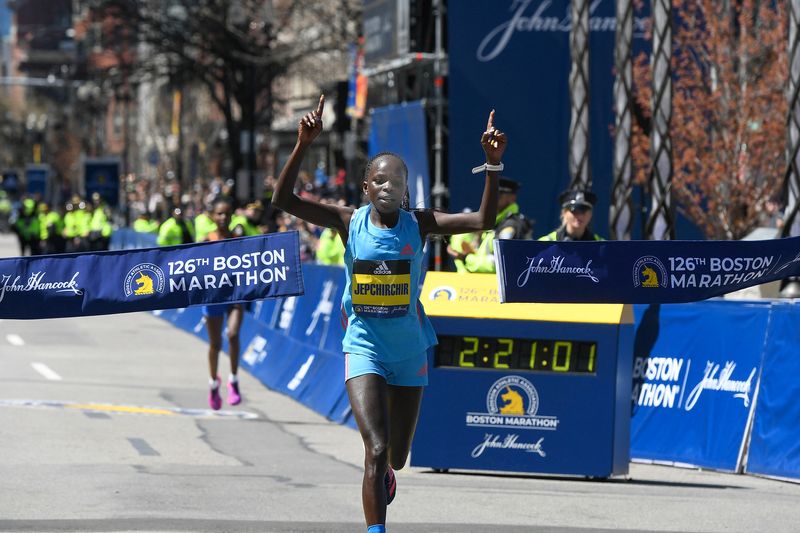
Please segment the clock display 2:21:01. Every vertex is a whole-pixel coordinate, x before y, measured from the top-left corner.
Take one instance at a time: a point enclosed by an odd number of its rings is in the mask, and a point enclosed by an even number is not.
[[[596,374],[597,342],[551,339],[527,339],[495,337],[439,335],[439,343],[436,347],[434,362],[436,367],[451,367],[473,369],[485,369],[538,371],[564,373]]]

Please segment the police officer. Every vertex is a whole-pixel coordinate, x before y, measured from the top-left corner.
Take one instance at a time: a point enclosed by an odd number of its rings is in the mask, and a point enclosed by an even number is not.
[[[41,248],[43,253],[50,254],[63,253],[65,248],[63,236],[64,223],[61,214],[56,210],[51,209],[48,203],[42,202],[38,205],[39,213],[40,232]]]
[[[596,202],[596,195],[590,191],[581,189],[566,190],[558,197],[561,204],[561,226],[556,230],[539,238],[540,241],[598,241],[604,239],[591,231],[589,227],[593,212],[593,207]]]
[[[212,211],[212,206],[209,202],[204,205],[204,210],[194,218],[195,240],[198,242],[202,242],[207,241],[209,235],[218,229],[211,215]]]
[[[138,215],[136,220],[134,221],[133,226],[134,231],[141,233],[158,234],[159,224],[157,221],[151,219],[151,215],[147,210]]]
[[[22,202],[21,208],[18,216],[13,225],[13,231],[17,234],[20,247],[20,255],[25,255],[26,250],[32,255],[38,255],[40,252],[40,227],[38,215],[36,208],[36,201],[31,198],[25,198]]]
[[[89,244],[90,250],[97,251],[107,250],[109,246],[113,229],[109,217],[109,210],[107,205],[102,199],[99,193],[95,192],[92,196],[91,208],[89,210],[91,217],[89,221]]]
[[[194,225],[190,223],[186,220],[180,207],[175,207],[172,212],[172,216],[163,222],[159,229],[157,240],[158,246],[165,246],[191,243],[195,241],[194,232]]]
[[[81,252],[89,250],[89,237],[91,221],[91,215],[87,210],[87,203],[76,195],[72,199],[66,206],[66,213],[64,217],[64,226],[63,233],[66,243],[66,252]]]
[[[325,228],[319,237],[316,249],[316,255],[317,263],[325,265],[344,265],[345,247],[338,232],[330,228]]]
[[[0,233],[6,233],[10,228],[10,220],[12,209],[12,203],[8,196],[7,192],[4,190],[0,190]]]
[[[520,183],[503,175],[499,179],[498,194],[498,212],[494,229],[483,233],[477,250],[468,250],[458,255],[455,259],[463,260],[465,271],[475,273],[495,273],[494,253],[493,244],[494,239],[532,239],[532,221],[522,214],[516,200]]]
[[[237,214],[233,216],[231,220],[230,229],[235,237],[260,235],[262,232],[259,227],[261,217],[263,214],[263,207],[260,201],[256,201],[247,205],[243,214]]]

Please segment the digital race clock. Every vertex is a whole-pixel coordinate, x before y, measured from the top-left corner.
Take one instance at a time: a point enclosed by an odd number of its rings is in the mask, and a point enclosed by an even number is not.
[[[617,304],[499,304],[497,278],[492,274],[427,273],[420,299],[437,333],[438,345],[429,349],[427,370],[429,383],[425,390],[411,452],[411,466],[429,467],[439,471],[451,469],[514,471],[598,477],[626,474],[629,464],[633,333],[631,307]]]
[[[597,343],[571,340],[540,339],[439,335],[439,343],[434,352],[434,367],[482,368],[505,370],[542,371],[550,372],[596,374]]]

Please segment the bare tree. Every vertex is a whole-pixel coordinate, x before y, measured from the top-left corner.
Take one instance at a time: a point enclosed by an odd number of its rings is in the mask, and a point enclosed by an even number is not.
[[[787,15],[784,3],[758,0],[673,0],[673,12],[675,16],[672,65],[674,85],[673,112],[670,130],[673,148],[672,165],[673,169],[672,194],[680,210],[712,239],[740,239],[758,225],[765,203],[780,192],[785,168],[787,102],[784,91],[787,77]],[[650,109],[651,91],[650,87],[651,69],[644,54],[637,58],[634,76],[636,98],[633,155],[638,183],[644,183],[652,163],[647,149],[652,127]]]

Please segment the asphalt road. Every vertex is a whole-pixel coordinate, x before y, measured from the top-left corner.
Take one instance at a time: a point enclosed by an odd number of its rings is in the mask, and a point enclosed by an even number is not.
[[[269,391],[248,375],[242,377],[243,404],[214,415],[206,410],[205,344],[148,313],[86,318],[33,321],[0,320],[0,531],[83,531],[324,532],[364,531],[360,502],[362,447],[357,432],[331,423],[284,396]],[[389,532],[526,532],[591,533],[603,531],[734,532],[795,532],[800,530],[800,485],[755,477],[633,463],[629,476],[608,481],[460,472],[444,474],[413,468],[398,472],[398,497],[388,510]],[[0,257],[16,254],[13,239],[0,235]]]

